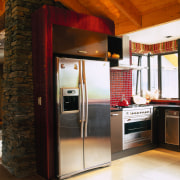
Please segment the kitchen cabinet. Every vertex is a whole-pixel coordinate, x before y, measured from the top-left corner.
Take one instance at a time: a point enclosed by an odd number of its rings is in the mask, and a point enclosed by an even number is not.
[[[122,39],[121,37],[109,36],[108,37],[108,52],[112,53],[111,54],[111,57],[108,57],[109,62],[110,60],[110,65],[111,67],[116,66],[118,66],[118,60],[121,59],[122,59],[123,55],[122,43]],[[119,58],[112,58],[113,53],[114,54],[117,54],[121,57]]]
[[[53,51],[54,53],[63,55],[67,57],[68,55],[70,56],[72,55],[81,58],[83,57],[92,59],[93,58],[97,59],[98,58],[102,58],[102,60],[106,59],[107,61],[107,36],[106,34],[89,31],[80,29],[63,26],[55,25],[53,25]]]
[[[166,136],[165,138],[166,132],[166,119],[165,114],[166,110],[179,111],[179,108],[180,106],[176,105],[170,105],[162,106],[160,105],[159,107],[155,107],[154,109],[153,132],[153,143],[160,147],[167,148],[173,150],[179,151],[180,150],[180,146],[178,145],[171,144],[166,142]],[[167,129],[173,131],[175,130],[172,127],[171,129]],[[178,136],[177,139],[179,138],[179,133],[176,135]],[[170,121],[169,122],[170,124]]]
[[[57,156],[55,156],[57,150],[56,145],[57,141],[56,136],[56,119],[55,112],[56,110],[55,97],[54,95],[55,91],[54,76],[55,78],[54,65],[54,60],[53,33],[53,26],[56,25],[69,27],[79,29],[100,33],[110,35],[114,35],[114,23],[109,20],[87,15],[75,13],[75,12],[63,9],[57,7],[49,6],[44,5],[43,7],[33,13],[32,18],[32,48],[33,72],[34,94],[34,102],[36,135],[37,163],[37,173],[42,176],[46,179],[54,179],[56,176],[57,160]],[[63,36],[63,33],[59,33],[58,36]],[[63,46],[63,43],[60,44]]]
[[[114,111],[112,112],[111,113],[111,119],[110,117],[111,121],[111,153],[116,153],[122,151],[122,138],[123,134],[122,129],[123,129],[122,124],[122,120],[121,115],[122,117],[122,111]]]
[[[165,140],[165,135],[164,137],[165,131],[165,125],[164,120],[165,118],[164,113],[164,109],[155,107],[154,109],[153,120],[153,144],[157,145],[158,147],[160,144],[164,144]]]

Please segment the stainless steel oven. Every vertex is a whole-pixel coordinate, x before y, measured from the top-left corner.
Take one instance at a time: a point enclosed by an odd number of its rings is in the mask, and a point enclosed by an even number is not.
[[[150,144],[152,141],[152,123],[153,107],[151,106],[145,106],[143,107],[127,108],[123,108],[122,112],[123,132],[123,150],[128,149],[134,147],[141,146],[146,144]]]

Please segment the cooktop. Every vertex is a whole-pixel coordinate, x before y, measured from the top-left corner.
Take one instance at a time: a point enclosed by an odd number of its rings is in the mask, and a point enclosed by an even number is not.
[[[132,105],[125,106],[121,106],[115,105],[117,106],[111,106],[111,110],[121,110],[125,108],[132,108],[141,107],[145,107],[149,105],[147,104],[130,104]]]

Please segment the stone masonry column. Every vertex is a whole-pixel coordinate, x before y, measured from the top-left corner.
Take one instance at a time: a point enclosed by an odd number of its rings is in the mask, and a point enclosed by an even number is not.
[[[33,69],[32,64],[32,35],[31,16],[34,11],[40,7],[45,4],[51,5],[62,6],[58,3],[56,3],[52,0],[6,0],[5,11],[5,60],[3,68],[3,111],[3,138],[2,161],[3,165],[7,168],[10,173],[18,177],[23,177],[34,174],[36,171],[36,160],[35,137],[35,130],[33,98],[33,84],[32,73]]]

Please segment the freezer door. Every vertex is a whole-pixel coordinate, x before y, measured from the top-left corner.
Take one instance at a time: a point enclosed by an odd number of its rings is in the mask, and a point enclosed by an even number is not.
[[[70,175],[74,174],[83,170],[83,139],[81,136],[81,104],[79,104],[79,110],[70,110],[62,111],[62,98],[67,97],[73,97],[73,91],[76,92],[74,95],[81,95],[80,79],[81,73],[80,74],[81,65],[81,61],[72,59],[64,58],[56,58],[57,66],[56,64],[57,69],[56,73],[57,79],[56,77],[57,85],[57,110],[58,132],[58,155],[59,175],[61,178],[70,176]],[[66,103],[70,102],[72,98],[66,98]],[[78,88],[80,92],[77,93]],[[79,102],[81,99],[79,97]],[[70,93],[70,95],[67,94]]]
[[[111,163],[111,156],[110,133],[110,80],[109,73],[110,75],[109,66],[109,62],[101,61],[95,61],[83,60],[83,76],[85,91],[85,104],[88,104],[85,107],[85,124],[84,151],[84,155],[85,169],[89,169],[100,166],[107,163]]]

